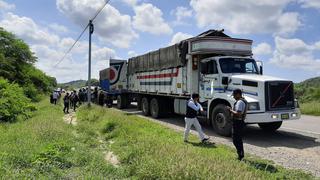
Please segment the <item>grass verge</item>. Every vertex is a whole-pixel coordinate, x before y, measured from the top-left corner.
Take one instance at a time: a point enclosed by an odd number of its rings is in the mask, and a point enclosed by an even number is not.
[[[185,144],[182,140],[182,134],[137,116],[119,112],[114,110],[94,106],[90,109],[86,108],[82,108],[78,113],[79,130],[90,135],[94,134],[108,143],[108,150],[119,156],[121,164],[116,170],[115,178],[158,179],[311,179],[314,177],[300,171],[290,170],[274,165],[272,162],[259,159],[252,157],[247,158],[245,162],[240,162],[236,160],[236,154],[234,150],[223,145],[216,145],[209,144],[205,145],[198,143],[197,136],[191,136],[192,143]]]
[[[199,144],[195,136],[190,137],[193,143],[187,144],[183,143],[181,134],[137,116],[127,114],[93,105],[91,108],[81,107],[77,113],[78,126],[74,126],[64,123],[62,119],[62,105],[52,106],[45,100],[37,104],[38,110],[30,120],[9,124],[0,124],[0,179],[74,179],[78,178],[83,179],[122,179],[126,178],[135,179],[252,179],[311,179],[315,177],[300,171],[288,170],[275,165],[271,162],[251,157],[244,162],[237,162],[234,150],[223,145]],[[106,161],[104,152],[113,152],[121,162],[117,168]]]
[[[300,105],[300,109],[303,115],[304,114],[318,116],[320,116],[320,102],[309,102],[307,103],[301,103]]]

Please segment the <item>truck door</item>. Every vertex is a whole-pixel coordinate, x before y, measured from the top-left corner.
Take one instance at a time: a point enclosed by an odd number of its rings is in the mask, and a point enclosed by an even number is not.
[[[218,72],[217,64],[215,60],[209,59],[210,60],[205,60],[201,61],[200,66],[200,75],[199,88],[199,92],[201,99],[201,101],[204,101],[212,98],[215,91],[215,89],[219,88],[220,76]]]

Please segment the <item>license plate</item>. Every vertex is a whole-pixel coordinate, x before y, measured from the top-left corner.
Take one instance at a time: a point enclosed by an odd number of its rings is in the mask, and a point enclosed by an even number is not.
[[[281,114],[281,119],[289,119],[289,114],[287,113],[285,114]]]

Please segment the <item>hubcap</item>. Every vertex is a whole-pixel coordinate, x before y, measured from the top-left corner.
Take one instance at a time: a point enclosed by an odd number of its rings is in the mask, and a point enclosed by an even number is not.
[[[215,120],[216,122],[217,127],[220,129],[224,128],[226,124],[226,119],[223,113],[218,113],[216,116]]]
[[[144,112],[146,113],[147,111],[147,105],[146,101],[143,101],[142,106]]]
[[[157,113],[157,106],[156,102],[153,101],[151,105],[151,111],[152,115],[156,115]]]

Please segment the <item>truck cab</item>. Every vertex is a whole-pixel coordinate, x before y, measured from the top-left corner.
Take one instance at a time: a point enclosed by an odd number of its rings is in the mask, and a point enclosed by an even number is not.
[[[251,56],[216,56],[207,58],[201,60],[199,66],[199,92],[201,99],[200,101],[206,103],[208,108],[207,118],[212,121],[211,122],[216,130],[222,134],[226,134],[230,133],[231,123],[227,120],[230,118],[228,112],[223,108],[226,106],[232,106],[235,102],[232,96],[232,91],[235,89],[242,89],[244,98],[248,101],[247,108],[247,116],[245,120],[246,123],[257,123],[262,129],[272,131],[278,129],[281,125],[283,121],[291,120],[300,118],[300,112],[297,106],[297,102],[294,98],[293,86],[293,82],[288,80],[264,75],[262,73],[262,67],[258,67],[257,63]]]

